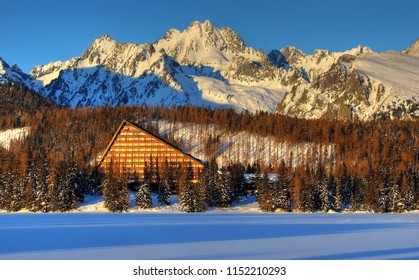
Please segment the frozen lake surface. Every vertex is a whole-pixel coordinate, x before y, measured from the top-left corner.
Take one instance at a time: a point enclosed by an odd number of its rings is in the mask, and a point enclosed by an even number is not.
[[[22,213],[12,214],[0,213],[0,259],[98,259],[190,259],[194,260],[217,259],[340,259],[419,259],[419,214],[287,214],[207,212],[200,214],[174,213],[127,213],[121,214],[99,213],[86,213],[42,214]]]

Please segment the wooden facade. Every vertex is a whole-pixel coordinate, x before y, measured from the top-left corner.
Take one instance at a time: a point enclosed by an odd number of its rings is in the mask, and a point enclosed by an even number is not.
[[[140,178],[144,179],[144,172],[147,165],[157,165],[161,168],[167,164],[171,167],[193,170],[194,180],[197,180],[199,173],[204,169],[204,163],[190,155],[184,152],[155,135],[136,125],[126,120],[123,120],[107,147],[100,160],[99,165],[104,171],[108,170],[110,165],[114,168],[126,173],[127,178],[135,174]]]

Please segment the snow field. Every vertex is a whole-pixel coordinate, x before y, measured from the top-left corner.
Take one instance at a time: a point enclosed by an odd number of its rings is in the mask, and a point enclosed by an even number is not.
[[[200,214],[172,213],[90,214],[84,213],[46,214],[0,214],[0,259],[36,259],[53,260],[89,259],[104,260],[108,259],[199,260],[212,259],[268,260],[283,259],[325,260],[356,259],[419,259],[419,242],[417,238],[419,231],[419,215],[415,214],[392,215],[366,214],[280,214],[208,212]]]
[[[44,214],[21,211],[17,213],[0,212],[0,259],[19,259],[70,260],[82,259],[101,260],[125,260],[138,259],[163,260],[167,259],[182,260],[216,260],[220,259],[239,260],[259,260],[296,259],[311,260],[372,259],[376,260],[387,259],[419,259],[419,215],[414,212],[406,214],[329,213],[325,214],[279,213],[265,213],[260,210],[258,204],[253,196],[247,197],[227,208],[211,208],[203,213],[186,213],[181,211],[178,197],[172,196],[170,206],[158,206],[157,197],[153,194],[153,208],[145,210],[135,206],[135,192],[130,192],[131,202],[128,213],[117,214],[111,213],[104,207],[102,198],[89,196],[73,212]]]

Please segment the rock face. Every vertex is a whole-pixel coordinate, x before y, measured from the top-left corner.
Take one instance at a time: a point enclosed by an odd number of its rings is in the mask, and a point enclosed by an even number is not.
[[[150,44],[118,43],[108,35],[96,39],[82,55],[65,62],[58,61],[42,66],[36,66],[27,76],[21,75],[26,84],[60,104],[72,107],[110,105],[128,105],[145,104],[169,106],[190,104],[199,106],[228,107],[254,112],[262,110],[303,118],[357,118],[365,120],[379,118],[401,118],[418,117],[418,89],[419,81],[418,68],[418,41],[402,53],[396,52],[374,53],[367,47],[359,46],[349,51],[332,53],[327,50],[316,50],[309,55],[294,47],[288,47],[265,54],[246,45],[240,36],[230,28],[217,28],[208,21],[202,22],[196,21],[183,31],[171,29],[160,39]],[[6,77],[0,70],[0,79]]]

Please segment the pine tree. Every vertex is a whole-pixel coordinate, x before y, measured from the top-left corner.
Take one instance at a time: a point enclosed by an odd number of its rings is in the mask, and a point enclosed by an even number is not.
[[[15,181],[16,179],[14,174],[9,170],[6,173],[5,185],[4,196],[4,209],[10,212],[12,211],[13,197],[13,193],[15,185]]]
[[[190,183],[187,172],[184,170],[182,170],[178,181],[180,193],[180,207],[182,211],[189,212],[194,212],[195,208],[194,201],[194,195],[192,186]]]
[[[274,184],[275,188],[273,198],[275,202],[275,210],[279,209],[283,211],[290,211],[291,209],[291,195],[289,186],[288,181],[288,171],[285,165],[285,164],[284,160],[282,160],[278,170],[278,179],[276,183]]]
[[[26,187],[25,188],[24,198],[25,202],[25,207],[30,211],[34,212],[39,211],[39,207],[37,204],[37,170],[32,159],[29,159],[26,170],[25,183]]]
[[[13,184],[13,189],[11,202],[10,207],[10,211],[15,212],[19,211],[20,210],[24,207],[23,193],[24,189],[24,181],[21,177],[21,174],[17,173],[14,177]]]
[[[232,196],[232,200],[235,201],[239,201],[239,198],[246,195],[245,184],[245,176],[244,178],[245,172],[244,167],[240,164],[238,162],[227,167],[226,174],[229,178],[229,182],[227,183],[231,185]]]
[[[307,212],[312,212],[317,209],[316,208],[315,193],[316,193],[315,188],[315,182],[313,173],[307,165],[305,169],[304,167],[304,176],[301,188],[301,205],[302,211]]]
[[[325,170],[323,166],[322,166],[320,162],[317,168],[316,189],[318,193],[319,199],[319,204],[321,211],[325,212],[329,211],[330,207],[329,193],[328,186],[328,178]]]
[[[302,190],[302,186],[304,181],[301,177],[300,170],[297,169],[292,178],[291,183],[291,194],[292,198],[291,201],[293,202],[293,206],[296,211],[302,211],[301,201],[302,199],[301,194]]]
[[[302,198],[301,207],[303,212],[312,212],[316,209],[315,207],[314,188],[312,185],[304,185],[302,186],[301,197]]]
[[[152,208],[152,199],[148,184],[141,184],[138,190],[136,198],[137,204],[139,208],[144,209],[148,209]]]
[[[328,212],[330,208],[329,192],[328,187],[328,182],[327,177],[324,177],[321,182],[321,187],[320,185],[321,190],[321,194],[320,192],[321,198],[321,210],[324,212]]]
[[[55,167],[50,167],[50,169],[49,173],[46,178],[46,184],[47,184],[50,197],[49,210],[55,212],[55,211],[59,211],[58,196],[59,195],[58,190],[58,185],[56,175]]]
[[[210,207],[215,206],[217,206],[220,198],[219,188],[220,180],[218,170],[218,166],[214,157],[210,162],[205,168],[202,174],[201,175],[200,182],[201,180],[201,185],[205,186],[206,190],[206,192],[205,190],[207,200],[206,204]]]
[[[171,205],[170,196],[171,198],[171,188],[172,184],[170,181],[169,175],[165,172],[164,173],[163,177],[158,186],[158,190],[157,197],[158,202],[161,206],[164,205]]]
[[[4,210],[6,207],[5,199],[6,187],[6,178],[0,170],[0,210]]]
[[[153,163],[152,158],[151,156],[148,163],[146,160],[144,170],[144,183],[148,185],[148,186],[152,186],[153,180],[153,171],[152,167]]]
[[[405,195],[403,192],[403,188],[405,188],[404,183],[403,176],[400,176],[400,180],[396,180],[392,179],[393,183],[391,191],[391,211],[400,213],[405,211],[407,210],[406,203]]]
[[[384,212],[389,212],[391,209],[391,192],[393,184],[387,168],[388,167],[382,166],[381,165],[379,176],[380,176],[379,180],[380,180],[378,189],[377,194],[378,192],[378,200],[377,198],[379,209],[380,211],[386,213]]]
[[[110,175],[108,173],[102,185],[102,192],[105,200],[104,205],[109,211],[114,212],[123,212],[120,209],[119,201],[120,197],[119,196],[119,192],[118,179]]]
[[[274,211],[274,207],[272,199],[272,191],[269,180],[267,172],[264,172],[262,178],[259,173],[258,175],[257,173],[256,180],[256,188],[257,198],[260,208],[264,211]]]
[[[194,191],[194,211],[197,212],[204,212],[207,206],[206,202],[207,202],[206,188],[201,184],[194,184],[196,185],[191,185]]]
[[[68,162],[64,160],[59,162],[56,172],[57,182],[56,181],[57,187],[57,193],[58,193],[56,201],[57,205],[57,210],[61,212],[65,212],[74,209],[76,206],[75,183],[75,179],[76,175],[72,166],[72,162]]]
[[[407,174],[403,179],[404,181],[405,179],[406,189],[405,195],[406,201],[406,206],[407,210],[411,210],[415,209],[415,191],[413,182],[412,177],[408,169]]]
[[[37,192],[37,201],[38,199],[40,205],[40,209],[39,210],[45,213],[50,211],[50,207],[51,197],[49,190],[50,178],[49,165],[48,161],[46,157],[43,157],[45,158],[41,161],[42,165],[39,168],[38,176],[37,181],[38,185]]]
[[[227,207],[231,206],[233,194],[232,185],[232,179],[231,174],[230,174],[226,172],[222,177],[218,185],[218,190],[219,196],[217,204],[218,207]]]
[[[181,195],[181,199],[180,206],[181,210],[189,213],[191,212],[195,212],[195,199],[193,190],[193,186],[191,184],[187,183],[186,186],[183,187],[183,191]]]
[[[114,212],[126,212],[129,207],[129,199],[127,183],[126,179],[119,177],[119,172],[115,173],[112,169],[113,168],[112,163],[109,169],[103,182],[101,186],[103,195],[105,199],[104,205],[109,211]]]
[[[336,177],[334,177],[333,180],[334,183],[333,184],[335,188],[334,203],[334,209],[339,212],[342,210],[342,197],[341,184],[340,180]]]

